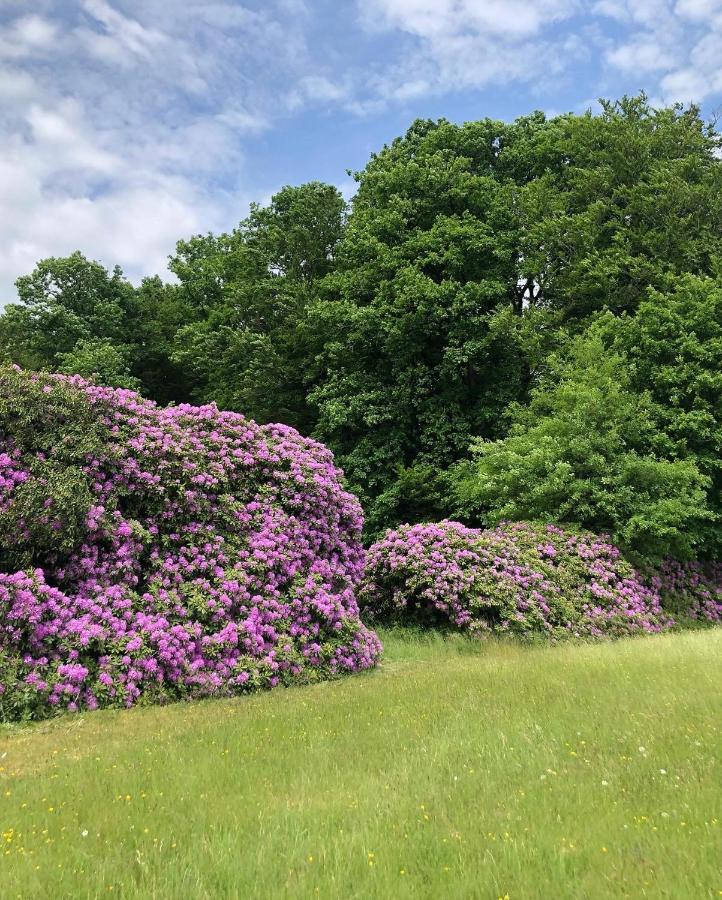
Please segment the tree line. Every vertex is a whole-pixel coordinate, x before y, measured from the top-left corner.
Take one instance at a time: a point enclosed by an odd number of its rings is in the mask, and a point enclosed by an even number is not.
[[[138,391],[160,402],[213,402],[263,422],[282,421],[329,444],[365,506],[369,538],[391,525],[450,517],[485,527],[505,518],[553,521],[608,533],[627,550],[642,557],[719,558],[722,489],[722,140],[696,107],[654,108],[644,95],[603,103],[599,114],[546,116],[538,111],[509,123],[487,119],[461,124],[420,119],[355,173],[357,192],[349,205],[334,186],[315,182],[281,189],[266,206],[256,205],[232,233],[181,239],[169,261],[174,284],[152,275],[133,287],[117,266],[111,271],[81,255],[46,259],[17,281],[19,302],[9,304],[0,318],[0,358],[27,368],[74,373]]]

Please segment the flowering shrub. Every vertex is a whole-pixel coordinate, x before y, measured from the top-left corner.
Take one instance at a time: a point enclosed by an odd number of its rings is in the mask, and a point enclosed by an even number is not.
[[[674,608],[677,612],[701,623],[722,624],[722,563],[679,562],[672,560],[664,560],[660,569],[650,580],[651,586],[660,592],[666,604]]]
[[[77,377],[25,374],[14,368],[0,370],[0,717],[40,716],[55,708],[78,709],[213,694],[229,695],[252,688],[330,676],[372,667],[380,651],[379,639],[359,622],[355,593],[363,571],[362,514],[357,500],[342,488],[330,451],[283,425],[263,426],[213,406],[160,408],[130,391],[94,386]]]
[[[674,624],[662,612],[658,593],[643,584],[615,546],[591,534],[571,535],[552,525],[539,527],[524,523],[508,523],[486,531],[468,528],[456,522],[444,521],[437,524],[406,525],[389,532],[368,551],[365,580],[360,596],[361,609],[379,618],[410,617],[450,621],[455,626],[475,632],[544,633],[554,636],[570,634],[597,637],[659,631]]]

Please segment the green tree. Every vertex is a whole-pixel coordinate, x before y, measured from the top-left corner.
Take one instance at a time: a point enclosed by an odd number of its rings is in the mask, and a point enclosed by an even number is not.
[[[67,374],[76,374],[88,379],[96,380],[100,384],[117,387],[121,387],[137,391],[142,387],[140,381],[131,375],[130,366],[127,352],[112,343],[98,339],[82,339],[75,344],[73,350],[58,355],[58,371]]]
[[[164,283],[159,276],[144,278],[135,295],[137,315],[131,323],[130,341],[134,349],[131,361],[131,374],[139,381],[144,394],[162,404],[191,401],[194,384],[191,371],[173,358],[176,335],[179,329],[193,322],[198,316],[197,310],[191,305],[178,285]]]
[[[393,520],[433,516],[444,508],[436,478],[428,475],[463,454],[474,434],[496,435],[505,405],[520,395],[526,374],[512,319],[499,313],[516,295],[517,281],[511,231],[504,231],[506,197],[494,173],[498,152],[497,143],[506,126],[489,120],[460,127],[444,122],[416,122],[405,136],[380,152],[357,177],[359,188],[340,248],[337,271],[325,279],[320,300],[309,308],[309,328],[321,339],[312,400],[319,408],[318,435],[335,449],[354,489],[363,495],[371,533]]]
[[[420,120],[357,173],[358,190],[339,250],[337,268],[321,284],[320,299],[310,306],[306,325],[318,342],[310,398],[320,411],[316,433],[331,446],[364,500],[371,532],[400,520],[424,518],[449,512],[440,471],[465,455],[472,438],[499,439],[507,432],[509,403],[525,400],[543,370],[546,355],[584,328],[600,310],[635,313],[650,286],[663,289],[670,276],[683,273],[715,274],[722,258],[722,164],[716,154],[720,139],[701,121],[697,108],[652,109],[644,95],[604,104],[600,115],[564,115],[549,119],[538,112],[509,124],[487,120],[460,125]]]
[[[635,311],[650,286],[662,287],[668,274],[719,272],[722,249],[722,164],[719,157],[720,136],[701,120],[697,106],[654,109],[643,94],[616,102],[603,101],[600,115],[567,114],[547,120],[540,113],[517,121],[509,131],[498,164],[507,179],[510,212],[516,221],[518,242],[515,246],[521,277],[534,291],[534,302],[559,312],[561,320],[571,326],[604,307],[616,312]]]
[[[611,534],[618,544],[645,557],[658,558],[667,555],[690,558],[703,542],[704,527],[715,517],[707,502],[708,477],[699,470],[693,457],[676,459],[664,458],[670,442],[659,429],[656,406],[648,391],[638,393],[631,389],[627,359],[610,351],[596,326],[574,341],[563,358],[552,358],[547,378],[532,394],[530,405],[516,409],[515,422],[507,437],[496,442],[479,440],[473,446],[473,460],[461,463],[453,473],[457,510],[465,518],[491,525],[504,519],[560,522]]]
[[[73,351],[78,342],[101,339],[115,345],[126,345],[128,321],[134,314],[134,288],[124,278],[118,266],[111,273],[100,263],[89,260],[79,252],[63,258],[50,258],[40,261],[31,274],[19,277],[16,283],[20,303],[8,305],[0,319],[0,352],[7,359],[29,369],[55,369],[64,355]]]
[[[184,300],[177,286],[164,284],[159,277],[145,278],[138,289],[130,285],[117,265],[112,271],[76,252],[67,257],[43,259],[29,275],[20,277],[16,282],[20,303],[8,305],[0,319],[0,358],[34,370],[42,369],[94,377],[112,386],[132,387],[163,403],[189,399],[190,387],[183,369],[169,358],[177,329],[193,320],[193,309]]]
[[[719,523],[722,518],[722,287],[718,280],[688,275],[671,279],[665,291],[650,289],[634,317],[614,318],[607,316],[600,326],[606,346],[625,358],[630,387],[637,392],[647,391],[654,402],[653,413],[656,429],[667,437],[666,455],[671,458],[692,460],[709,479],[706,504],[717,514],[701,531],[701,542],[705,556],[718,559],[722,544]]]
[[[238,410],[261,421],[282,421],[308,432],[314,425],[314,413],[306,399],[309,363],[308,332],[299,326],[320,279],[331,270],[344,223],[345,202],[335,187],[314,182],[297,187],[285,187],[275,195],[267,207],[254,205],[249,216],[230,234],[199,236],[179,243],[170,267],[178,277],[183,301],[197,313],[197,321],[178,330],[172,358],[194,379],[193,397],[202,402],[214,401],[226,408]]]
[[[705,479],[708,510],[720,512],[719,281],[722,276],[722,165],[719,136],[701,121],[697,107],[656,109],[642,95],[602,104],[601,114],[546,116],[538,111],[509,124],[487,119],[458,126],[445,120],[416,122],[357,173],[358,190],[350,212],[336,188],[316,182],[280,190],[265,207],[257,204],[233,232],[181,240],[170,263],[178,284],[147,277],[138,288],[79,254],[44,261],[17,282],[21,300],[0,315],[0,358],[36,368],[78,372],[139,389],[161,402],[193,399],[244,412],[261,421],[284,421],[329,443],[365,505],[370,534],[392,523],[445,516],[450,510],[444,470],[467,455],[474,439],[495,443],[523,424],[515,407],[552,390],[549,362],[590,327],[624,372],[626,402],[649,418],[649,429],[632,448],[638,457],[671,466],[669,477],[696,465]],[[713,546],[716,523],[711,519],[694,533],[707,549]]]

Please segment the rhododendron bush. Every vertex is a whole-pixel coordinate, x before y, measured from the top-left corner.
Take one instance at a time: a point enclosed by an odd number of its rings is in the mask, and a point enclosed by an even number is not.
[[[508,523],[491,530],[470,529],[456,522],[444,521],[436,524],[406,525],[390,531],[368,551],[365,582],[360,597],[362,610],[378,618],[445,622],[473,632],[534,633],[596,637],[660,631],[674,624],[661,610],[659,593],[645,585],[617,548],[595,535],[566,533],[554,525],[535,526],[525,523]]]
[[[718,562],[680,562],[673,560],[665,560],[658,571],[651,579],[652,586],[659,590],[667,605],[701,624],[722,624],[722,564]]]
[[[55,708],[90,708],[213,694],[227,695],[257,687],[315,679],[372,667],[380,651],[379,640],[359,620],[355,593],[363,571],[362,514],[357,500],[344,490],[330,451],[283,425],[260,426],[238,414],[220,411],[214,406],[160,408],[130,391],[95,386],[75,377],[25,374],[15,368],[0,370],[0,714],[4,719],[42,715]]]

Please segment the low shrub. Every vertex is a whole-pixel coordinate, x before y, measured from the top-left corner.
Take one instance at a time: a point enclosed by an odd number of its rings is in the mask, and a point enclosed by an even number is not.
[[[29,374],[10,368],[0,370],[0,716],[7,719],[42,716],[59,707],[71,710],[215,694],[228,695],[258,687],[312,680],[371,667],[380,652],[379,638],[360,623],[355,595],[363,571],[362,514],[357,499],[344,490],[330,450],[283,425],[261,425],[213,406],[160,408],[129,390],[98,387],[76,377]]]
[[[589,533],[571,534],[553,525],[537,526],[526,523],[505,523],[491,530],[470,529],[456,522],[444,521],[436,524],[406,525],[390,531],[368,551],[365,578],[360,595],[361,610],[373,618],[449,622],[454,626],[474,632],[589,636],[596,638],[642,632],[655,632],[671,627],[673,621],[662,611],[659,594],[644,584],[629,562],[607,541]]]
[[[673,560],[665,560],[658,571],[650,580],[651,586],[661,594],[664,604],[677,614],[693,620],[699,624],[722,624],[722,564],[711,562],[680,562]]]

